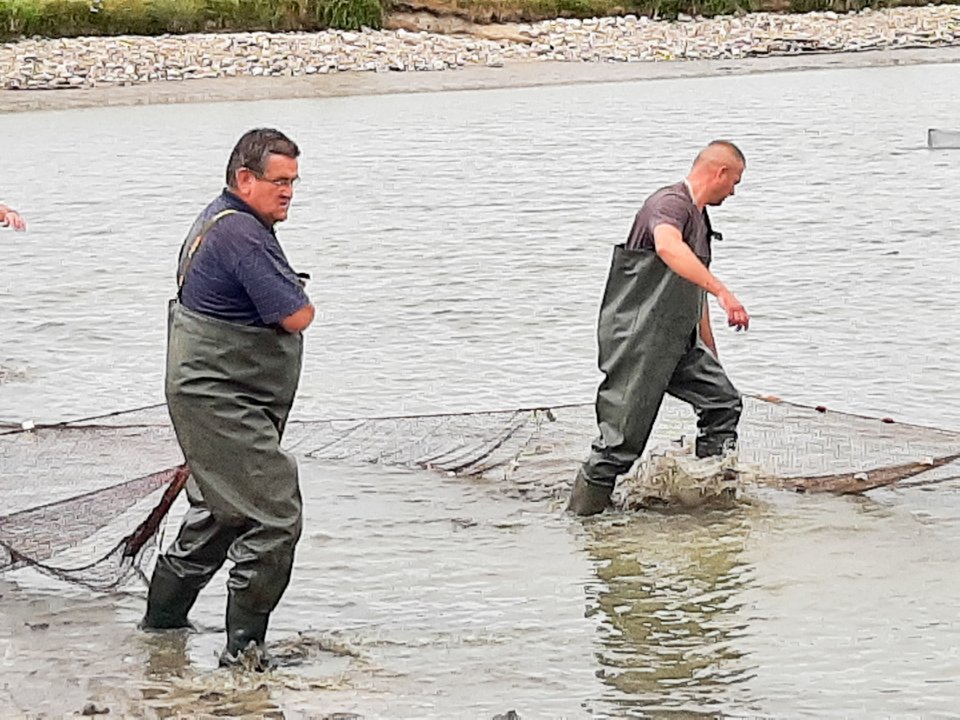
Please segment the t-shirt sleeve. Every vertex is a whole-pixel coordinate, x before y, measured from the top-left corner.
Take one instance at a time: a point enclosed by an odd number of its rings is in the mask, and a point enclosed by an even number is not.
[[[257,228],[258,232],[247,237],[236,257],[234,269],[238,282],[243,286],[264,324],[273,325],[309,304],[309,300],[298,278],[284,256],[277,242],[263,228]]]
[[[652,236],[655,228],[659,225],[666,224],[674,227],[683,235],[690,218],[690,203],[687,199],[674,194],[664,194],[658,201],[649,216],[649,222],[648,229]]]

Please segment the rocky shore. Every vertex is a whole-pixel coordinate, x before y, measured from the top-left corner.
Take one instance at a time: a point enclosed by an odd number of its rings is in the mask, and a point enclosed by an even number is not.
[[[89,37],[69,39],[30,39],[0,45],[0,76],[6,90],[40,90],[135,85],[168,81],[233,77],[294,77],[352,72],[439,71],[474,66],[497,66],[515,62],[622,63],[692,60],[735,60],[755,57],[960,46],[960,6],[944,5],[838,14],[829,12],[798,15],[759,13],[739,17],[695,18],[681,16],[678,21],[660,21],[632,16],[586,20],[556,20],[486,29],[484,36],[435,34],[402,29],[358,32],[204,34],[154,37]]]

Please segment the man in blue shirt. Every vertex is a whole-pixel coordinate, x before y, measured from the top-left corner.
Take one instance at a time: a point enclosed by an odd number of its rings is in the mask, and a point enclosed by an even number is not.
[[[227,643],[220,660],[223,665],[237,664],[242,652],[250,650],[257,666],[266,668],[265,637],[269,617],[286,590],[303,521],[297,462],[280,444],[299,381],[303,346],[302,333],[312,322],[315,311],[304,290],[304,282],[290,266],[275,234],[275,224],[286,220],[298,177],[298,146],[276,129],[255,129],[245,134],[233,149],[226,171],[227,188],[197,217],[181,249],[177,274],[178,294],[170,304],[165,390],[168,408],[178,440],[191,471],[187,492],[190,505],[175,542],[158,560],[149,588],[144,629],[189,628],[187,616],[199,593],[228,558],[232,561],[226,617]]]
[[[275,234],[274,224],[285,219],[293,193],[293,185],[276,185],[276,178],[266,176],[255,180],[251,192],[264,191],[268,196],[263,199],[253,196],[247,201],[230,185],[197,218],[192,232],[198,232],[203,225],[225,212],[205,234],[202,252],[196,252],[185,276],[180,299],[184,306],[199,313],[233,323],[263,327],[282,324],[303,309],[304,316],[286,322],[288,330],[296,332],[310,324],[305,312],[310,305],[298,276],[291,268]],[[285,170],[292,183],[296,181],[296,160],[276,155],[294,164]],[[249,203],[259,201],[274,206],[258,210]],[[240,169],[245,176],[250,170]]]

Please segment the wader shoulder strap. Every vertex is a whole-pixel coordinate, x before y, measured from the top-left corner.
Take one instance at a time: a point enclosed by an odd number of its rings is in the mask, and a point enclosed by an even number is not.
[[[706,225],[708,238],[711,242],[715,240],[718,241],[722,241],[723,237],[722,233],[718,232],[713,229],[712,223],[705,207],[702,213]]]
[[[227,216],[239,212],[234,209],[226,209],[217,213],[205,223],[201,227],[197,234],[192,239],[188,237],[181,250],[180,265],[178,269],[178,275],[177,279],[178,283],[178,300],[181,299],[182,290],[187,272],[195,254],[199,249],[206,235],[213,227],[217,222]]]

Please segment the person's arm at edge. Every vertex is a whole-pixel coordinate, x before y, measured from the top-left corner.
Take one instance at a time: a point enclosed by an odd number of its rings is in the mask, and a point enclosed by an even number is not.
[[[22,231],[26,229],[26,223],[17,211],[0,202],[0,223],[4,226],[11,226],[15,230]]]

